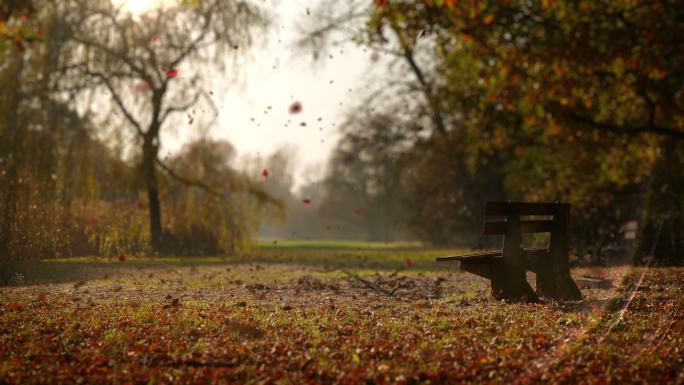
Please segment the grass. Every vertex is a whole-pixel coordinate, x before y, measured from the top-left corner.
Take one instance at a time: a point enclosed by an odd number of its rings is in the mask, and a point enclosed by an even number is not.
[[[491,300],[487,281],[456,270],[456,265],[433,263],[434,256],[456,251],[407,248],[332,249],[325,246],[304,251],[293,244],[237,257],[192,259],[158,258],[129,258],[124,262],[89,259],[73,259],[39,263],[25,271],[24,284],[0,289],[0,383],[243,383],[266,384],[333,383],[533,383],[684,383],[680,368],[684,365],[683,336],[684,268],[647,269],[619,267],[597,270],[577,269],[572,274],[605,275],[616,283],[615,289],[583,289],[584,302],[513,304]],[[370,288],[345,274],[342,269],[359,275],[372,284]],[[395,290],[391,297],[381,292]]]
[[[347,250],[387,250],[410,249],[418,249],[422,247],[421,242],[372,242],[350,241],[328,240],[263,240],[258,243],[258,247],[262,250],[296,250],[300,251],[317,250],[334,250],[338,251]]]

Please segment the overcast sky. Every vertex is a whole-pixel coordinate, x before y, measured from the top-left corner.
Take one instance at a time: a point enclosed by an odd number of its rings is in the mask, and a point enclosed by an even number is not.
[[[240,82],[212,90],[215,104],[219,107],[220,113],[216,126],[211,129],[211,137],[226,139],[233,143],[240,155],[259,155],[264,157],[284,146],[289,146],[297,150],[296,175],[296,184],[321,178],[324,164],[338,138],[337,128],[344,119],[345,113],[368,93],[370,81],[382,63],[371,61],[371,53],[353,45],[338,46],[329,53],[333,56],[314,63],[312,54],[299,52],[293,46],[297,33],[297,25],[307,22],[307,9],[314,9],[319,0],[267,0],[271,5],[273,23],[269,30],[268,42],[264,45],[253,47],[250,51],[251,58],[240,65]],[[168,135],[163,141],[166,151],[174,152],[186,141],[197,135],[197,130],[189,129]],[[300,102],[303,108],[302,112],[294,115],[289,113],[289,108],[295,101]]]

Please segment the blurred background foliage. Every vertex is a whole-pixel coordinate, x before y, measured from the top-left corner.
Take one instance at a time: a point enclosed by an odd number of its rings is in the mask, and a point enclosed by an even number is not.
[[[684,65],[684,11],[677,1],[478,1],[425,0],[421,1],[349,1],[346,7],[333,7],[330,0],[320,6],[300,43],[318,56],[331,47],[331,31],[344,31],[349,39],[401,64],[389,73],[385,91],[362,103],[368,109],[411,111],[392,123],[406,134],[417,124],[423,130],[409,141],[396,164],[401,188],[391,195],[394,207],[400,207],[401,229],[427,243],[486,245],[479,235],[483,204],[490,199],[569,202],[573,205],[571,234],[576,261],[593,263],[644,262],[652,255],[658,263],[681,264],[684,260]],[[345,133],[342,146],[361,132],[374,129],[368,118],[352,132]],[[627,221],[638,223],[637,241],[625,240]],[[339,162],[330,168],[330,181],[345,172],[335,170],[345,165]],[[358,153],[364,145],[360,143],[348,153]]]
[[[436,1],[322,1],[302,29],[301,50],[318,56],[330,47],[330,33],[345,31],[347,39],[394,61],[370,99],[361,101],[340,127],[342,137],[330,159],[324,180],[310,181],[294,192],[293,152],[286,148],[264,160],[238,161],[232,144],[200,138],[169,159],[158,158],[159,134],[171,114],[187,112],[204,98],[202,71],[187,77],[181,88],[173,88],[171,71],[185,60],[222,66],[220,58],[238,43],[248,45],[269,23],[261,10],[247,3],[228,1],[184,1],[143,21],[122,17],[109,1],[7,1],[0,5],[0,254],[4,261],[72,255],[113,255],[142,253],[200,255],[249,251],[255,236],[297,239],[361,239],[371,241],[419,240],[432,245],[492,246],[480,235],[483,204],[489,200],[565,201],[573,204],[571,237],[576,261],[594,263],[624,262],[627,255],[640,264],[653,254],[658,263],[682,264],[684,240],[684,11],[677,1]],[[625,222],[638,221],[638,238],[633,242],[624,240]],[[159,35],[180,43],[149,49],[147,42]],[[183,20],[196,26],[198,35],[185,34]],[[199,127],[210,127],[213,121],[197,117]],[[262,170],[273,170],[267,179],[259,178]]]

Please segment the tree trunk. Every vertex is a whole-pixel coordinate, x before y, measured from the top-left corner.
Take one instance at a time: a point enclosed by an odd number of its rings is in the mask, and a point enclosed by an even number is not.
[[[150,225],[150,246],[154,252],[159,252],[161,249],[162,234],[161,217],[161,208],[159,196],[158,185],[156,177],[156,162],[158,147],[153,141],[152,136],[146,136],[143,148],[142,172],[148,196],[148,205]]]
[[[22,160],[23,138],[23,127],[20,127],[18,120],[18,111],[21,98],[19,85],[22,69],[19,58],[13,58],[15,63],[10,70],[11,72],[7,86],[8,92],[3,99],[6,103],[5,118],[5,124],[0,131],[0,156],[4,157],[7,165],[5,184],[2,189],[2,206],[3,210],[2,221],[0,225],[0,258],[9,264],[8,260],[16,256],[12,248],[14,226],[16,217],[18,169]]]
[[[633,259],[636,264],[644,264],[652,255],[654,264],[671,265],[680,265],[684,263],[684,172],[684,150],[674,141],[668,141],[663,144],[661,157],[654,167],[648,189],[646,205],[636,250]]]

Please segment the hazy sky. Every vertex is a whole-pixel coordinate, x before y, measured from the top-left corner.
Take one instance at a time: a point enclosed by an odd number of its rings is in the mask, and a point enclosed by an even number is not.
[[[337,139],[337,127],[344,119],[344,115],[367,94],[369,81],[382,63],[371,61],[371,54],[354,45],[339,46],[331,51],[332,58],[325,56],[325,60],[314,62],[312,53],[298,51],[293,45],[297,35],[297,25],[307,22],[307,9],[314,9],[319,0],[267,0],[273,19],[267,43],[250,49],[251,58],[241,64],[239,82],[213,90],[215,104],[221,109],[218,121],[211,131],[211,136],[228,140],[233,143],[240,154],[260,155],[264,157],[281,147],[288,146],[297,149],[296,184],[321,177],[325,161],[333,149]],[[163,141],[166,151],[175,151],[187,140],[198,134],[191,128],[170,135]],[[303,107],[302,113],[289,114],[289,107],[297,100]]]

